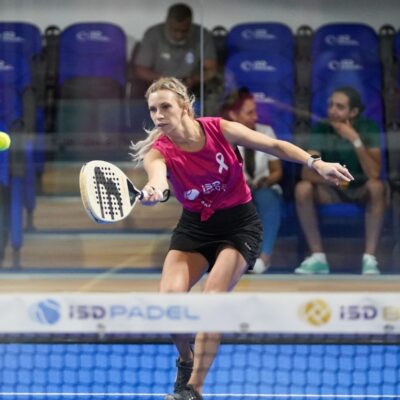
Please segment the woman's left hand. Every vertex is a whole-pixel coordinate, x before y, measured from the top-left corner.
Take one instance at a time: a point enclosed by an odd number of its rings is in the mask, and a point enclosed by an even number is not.
[[[345,165],[342,165],[338,163],[334,163],[326,162],[320,160],[313,163],[313,169],[326,180],[332,183],[337,186],[344,182],[350,182],[354,180],[354,178],[347,169]]]

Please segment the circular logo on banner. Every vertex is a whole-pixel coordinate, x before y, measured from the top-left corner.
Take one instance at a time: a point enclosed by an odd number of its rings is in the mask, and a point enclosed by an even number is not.
[[[302,319],[310,324],[314,326],[320,326],[325,324],[329,322],[331,318],[332,312],[327,302],[321,299],[316,299],[303,304],[300,308],[299,312]]]
[[[61,316],[61,312],[59,303],[55,301],[50,299],[45,300],[40,302],[36,304],[31,306],[30,310],[30,314],[32,319],[42,324],[53,325],[59,320]]]

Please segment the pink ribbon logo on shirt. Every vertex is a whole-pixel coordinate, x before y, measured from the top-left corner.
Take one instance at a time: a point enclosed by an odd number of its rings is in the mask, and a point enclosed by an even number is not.
[[[223,154],[219,152],[219,153],[216,154],[216,161],[218,162],[219,166],[218,172],[221,174],[222,173],[224,169],[228,170],[228,165],[224,163],[224,158]]]

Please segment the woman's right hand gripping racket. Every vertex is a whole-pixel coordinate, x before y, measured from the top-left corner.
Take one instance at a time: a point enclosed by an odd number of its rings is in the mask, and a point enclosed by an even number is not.
[[[82,166],[80,173],[80,189],[82,201],[85,209],[90,218],[95,222],[101,224],[113,223],[121,220],[127,217],[135,206],[137,201],[147,197],[147,193],[136,188],[129,178],[116,166],[108,162],[97,160],[89,162]],[[161,202],[167,201],[169,197],[169,190],[165,190],[163,194],[164,198]]]

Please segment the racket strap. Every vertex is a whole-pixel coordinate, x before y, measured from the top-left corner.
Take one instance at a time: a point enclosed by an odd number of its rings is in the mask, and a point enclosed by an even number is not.
[[[170,190],[168,189],[166,189],[162,192],[163,198],[164,199],[160,200],[161,203],[165,202],[169,199],[170,195]],[[156,189],[152,186],[150,186],[153,190],[155,193]]]
[[[167,189],[163,191],[163,199],[159,202],[163,202],[162,203],[167,201],[170,197],[170,191],[171,190]]]

